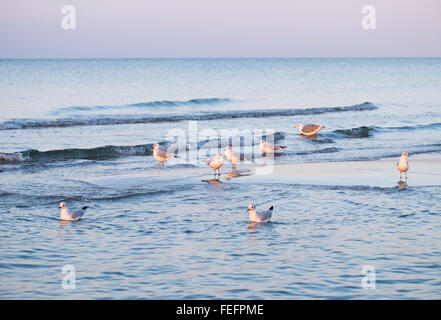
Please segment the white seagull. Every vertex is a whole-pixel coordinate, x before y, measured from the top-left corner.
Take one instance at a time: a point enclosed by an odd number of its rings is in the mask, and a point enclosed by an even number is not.
[[[407,180],[407,172],[409,168],[408,162],[407,158],[411,156],[410,155],[404,152],[403,152],[397,164],[397,168],[400,172],[400,179],[401,181],[403,171],[405,173],[405,177]]]
[[[261,140],[260,144],[260,148],[262,152],[266,154],[270,153],[270,154],[275,152],[275,151],[286,148],[286,146],[276,145],[270,143],[263,140]]]
[[[179,158],[178,156],[172,155],[167,154],[167,149],[165,146],[161,146],[158,144],[154,144],[153,147],[153,155],[156,161],[157,160],[160,164],[160,166],[164,166],[164,163],[169,160],[175,158]]]
[[[311,124],[304,125],[300,123],[296,125],[295,124],[294,128],[298,128],[301,134],[305,136],[311,136],[315,135],[324,128],[326,127],[321,125]]]
[[[232,168],[234,169],[236,168],[236,164],[240,162],[240,155],[232,150],[231,146],[227,146],[225,149],[225,158],[232,163]]]
[[[218,153],[213,157],[207,160],[206,162],[214,171],[214,175],[216,175],[216,170],[218,170],[218,174],[220,177],[220,167],[222,167],[223,163],[223,157],[222,153]]]
[[[249,212],[249,216],[250,222],[269,222],[271,218],[273,211],[273,206],[270,207],[269,210],[265,211],[257,212],[256,213],[255,206],[252,202],[251,204],[249,204],[247,211]]]
[[[77,209],[75,210],[69,211],[64,202],[61,202],[59,206],[59,207],[61,210],[60,216],[60,220],[78,220],[84,215],[85,211],[85,210],[89,207],[85,206],[81,209]]]

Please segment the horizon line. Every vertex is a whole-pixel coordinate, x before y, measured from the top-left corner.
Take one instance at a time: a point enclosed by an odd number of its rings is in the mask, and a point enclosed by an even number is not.
[[[29,58],[21,57],[0,57],[0,60],[64,60],[62,59],[69,60],[145,60],[149,59],[154,60],[191,60],[204,59],[208,60],[211,59],[215,60],[224,59],[292,59],[437,59],[441,58],[441,56],[389,56],[367,57],[358,56],[354,57],[349,56],[345,57],[322,57],[316,56],[318,57],[27,57]]]

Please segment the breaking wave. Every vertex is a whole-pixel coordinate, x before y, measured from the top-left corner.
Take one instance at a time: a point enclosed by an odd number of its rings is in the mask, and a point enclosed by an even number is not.
[[[362,126],[349,129],[338,129],[331,132],[331,136],[338,136],[346,138],[354,138],[358,139],[363,138],[367,138],[372,137],[374,133],[379,132],[383,132],[399,130],[423,130],[428,129],[441,128],[441,123],[432,123],[430,124],[426,124],[410,126],[383,127],[379,126]]]
[[[93,160],[97,160],[123,156],[128,156],[151,155],[152,144],[145,144],[147,145],[127,146],[108,146],[86,149],[81,149],[77,148],[45,151],[41,151],[33,149],[14,153],[0,153],[0,163],[7,164],[17,164],[31,162],[41,162],[54,161],[78,159]]]
[[[138,108],[165,107],[190,106],[213,105],[217,105],[231,102],[232,100],[228,98],[205,98],[201,99],[193,99],[182,101],[178,101],[166,100],[143,102],[137,103],[119,106],[111,106],[107,105],[99,106],[72,106],[60,108],[54,111],[53,114],[57,115],[62,114],[66,112],[88,112],[92,111],[113,110],[123,109]]]
[[[0,123],[0,130],[6,130],[36,128],[67,127],[78,126],[105,125],[132,124],[143,123],[154,123],[175,122],[197,120],[215,120],[224,119],[247,118],[282,117],[286,116],[309,115],[338,112],[363,111],[373,110],[379,108],[369,102],[350,106],[338,107],[325,107],[301,109],[275,109],[253,110],[233,110],[222,112],[205,112],[181,114],[151,115],[116,115],[94,118],[77,117],[73,118],[57,119],[16,119]]]
[[[111,145],[93,148],[73,148],[56,150],[42,151],[34,149],[11,153],[0,153],[0,164],[18,164],[40,162],[62,161],[71,160],[102,160],[127,156],[152,156],[153,143],[139,145],[131,146],[117,146]],[[208,139],[199,141],[195,147],[199,149],[203,148],[224,147],[231,144],[232,139]],[[276,132],[272,135],[256,136],[251,139],[242,139],[239,145],[251,145],[258,144],[262,138],[276,141],[284,138],[286,134],[282,132]],[[190,146],[188,144],[172,143],[168,141],[163,141],[158,144],[169,146],[171,151],[185,150],[189,150]]]
[[[376,129],[375,127],[362,126],[356,128],[346,129],[334,130],[333,133],[342,136],[350,138],[369,138]]]

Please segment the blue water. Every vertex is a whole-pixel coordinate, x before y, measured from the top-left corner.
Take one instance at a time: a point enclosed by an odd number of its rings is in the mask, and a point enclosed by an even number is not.
[[[441,151],[441,59],[216,59],[122,60],[0,60],[0,294],[1,298],[182,298],[285,299],[308,298],[412,298],[441,299],[441,219],[440,185],[397,187],[395,179],[387,186],[300,184],[294,180],[277,184],[258,180],[225,179],[230,166],[224,165],[221,183],[203,183],[213,177],[211,170],[203,161],[231,141],[240,141],[239,148],[252,168],[262,157],[254,152],[262,136],[288,147],[273,160],[278,164],[396,158],[404,151],[422,158],[439,158]],[[173,142],[173,130],[189,134],[177,142],[184,152],[181,158],[170,161],[160,169],[152,156],[151,144]],[[251,201],[259,207],[270,205],[275,207],[272,224],[250,226],[245,209]],[[89,206],[83,220],[71,223],[59,222],[59,201],[64,201],[72,208]],[[316,140],[302,138],[293,126],[299,122],[326,124]],[[76,290],[62,289],[62,268],[70,264],[76,269]],[[376,271],[376,290],[364,289],[361,284],[364,265],[373,265]],[[247,130],[263,133],[241,139],[233,130]],[[205,128],[230,133],[231,137],[206,134]],[[191,142],[189,130],[196,125],[200,134]]]

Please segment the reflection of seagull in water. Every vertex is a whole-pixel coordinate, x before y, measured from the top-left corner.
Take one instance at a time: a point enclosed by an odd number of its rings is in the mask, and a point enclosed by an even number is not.
[[[406,181],[402,181],[401,179],[397,182],[397,186],[400,188],[404,188],[408,187],[408,184],[406,183],[407,179]]]
[[[260,148],[262,152],[266,154],[269,153],[273,153],[278,150],[286,148],[286,146],[276,145],[270,143],[263,140],[261,140],[260,144]]]
[[[252,175],[252,172],[249,170],[237,170],[233,168],[231,172],[226,175],[225,174],[225,179],[228,180],[232,179],[232,178],[248,176]]]
[[[250,222],[269,222],[271,218],[273,210],[273,206],[270,207],[269,210],[265,211],[257,212],[256,213],[255,206],[252,202],[248,207],[247,211],[249,212],[249,216]]]
[[[240,162],[240,155],[232,150],[231,146],[227,146],[225,149],[225,155],[226,159],[232,163],[232,168],[234,169],[236,168],[236,164]]]
[[[397,168],[400,172],[400,179],[401,181],[403,171],[405,174],[405,178],[407,181],[407,172],[409,168],[408,162],[407,158],[411,156],[404,152],[403,152],[397,164]]]
[[[207,160],[206,163],[214,170],[214,174],[216,177],[216,169],[218,172],[219,177],[220,175],[220,167],[222,167],[223,163],[223,157],[222,153],[218,153],[213,157]]]
[[[304,125],[300,123],[296,125],[295,124],[294,128],[298,128],[301,134],[305,136],[313,136],[317,134],[318,132],[324,128],[326,127],[321,125],[311,124]]]
[[[200,181],[210,184],[222,184],[222,182],[218,179],[213,178],[215,179],[203,180]]]
[[[61,210],[60,216],[60,220],[78,220],[84,215],[85,211],[85,210],[89,207],[85,206],[81,209],[78,209],[70,211],[69,211],[65,203],[63,202],[61,202],[59,206],[59,207]]]
[[[169,160],[175,158],[179,158],[178,156],[172,155],[167,154],[167,148],[158,144],[154,144],[153,147],[153,155],[156,161],[157,160],[160,164],[160,166],[164,166],[164,163]]]

